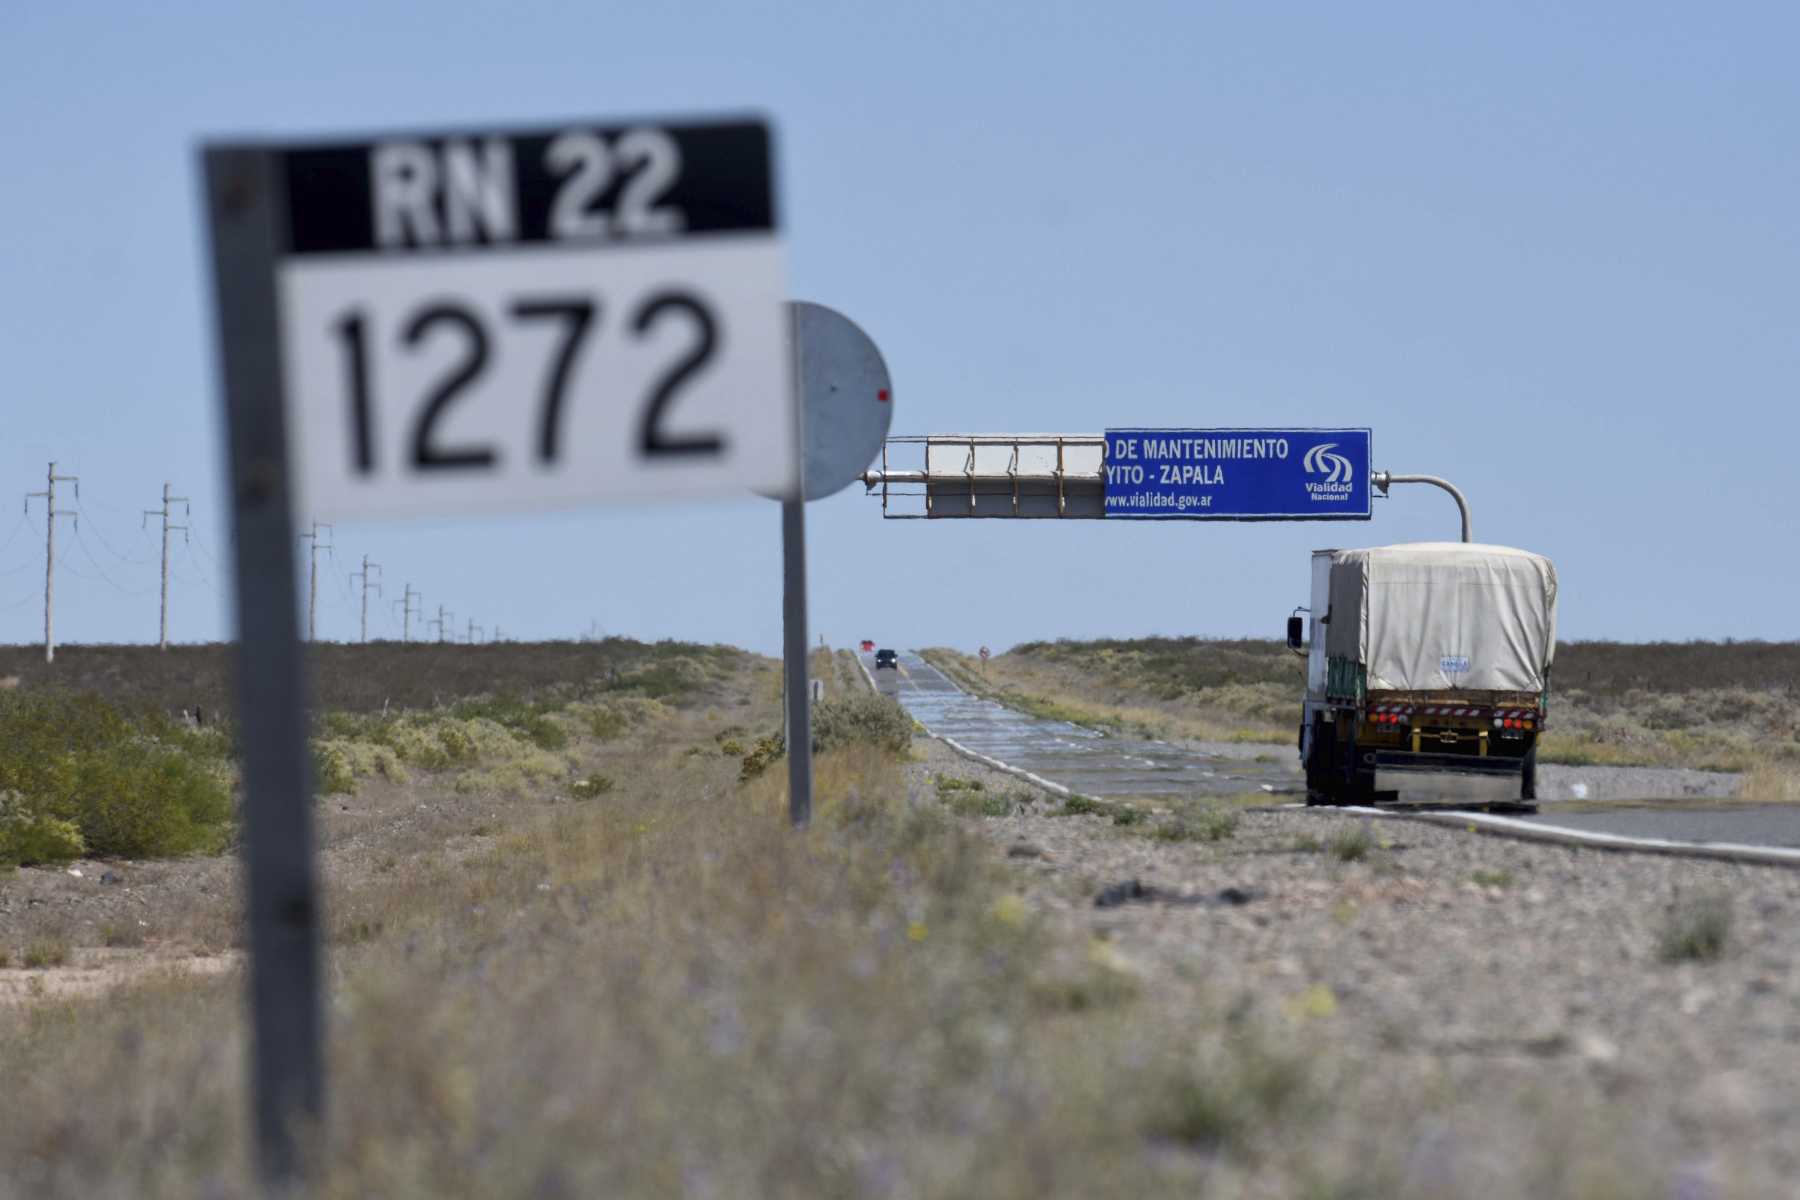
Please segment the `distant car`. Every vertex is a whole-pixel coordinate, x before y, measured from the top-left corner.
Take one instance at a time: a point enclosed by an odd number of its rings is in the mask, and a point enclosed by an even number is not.
[[[873,640],[865,639],[860,642],[860,647],[863,652],[871,652],[877,648]]]
[[[888,668],[897,669],[898,664],[896,651],[892,649],[881,649],[876,652],[874,662],[876,669]]]

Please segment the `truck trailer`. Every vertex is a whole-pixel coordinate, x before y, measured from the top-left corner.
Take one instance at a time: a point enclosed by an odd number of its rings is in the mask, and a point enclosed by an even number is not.
[[[1535,802],[1537,745],[1547,716],[1549,678],[1555,645],[1557,581],[1553,564],[1542,556],[1509,547],[1458,543],[1418,543],[1366,549],[1314,551],[1310,608],[1297,609],[1288,622],[1287,645],[1306,659],[1306,692],[1298,743],[1310,804],[1367,804],[1377,800],[1377,771],[1513,777],[1522,803]]]

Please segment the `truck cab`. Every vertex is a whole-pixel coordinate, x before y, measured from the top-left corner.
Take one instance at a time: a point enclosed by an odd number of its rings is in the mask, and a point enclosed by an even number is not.
[[[1377,792],[1377,772],[1508,776],[1517,779],[1520,802],[1536,801],[1536,742],[1544,727],[1555,638],[1556,576],[1549,559],[1513,548],[1452,543],[1424,543],[1359,550],[1323,550],[1313,553],[1310,605],[1296,610],[1288,622],[1287,645],[1306,659],[1306,685],[1298,745],[1311,804],[1371,803],[1385,795]]]

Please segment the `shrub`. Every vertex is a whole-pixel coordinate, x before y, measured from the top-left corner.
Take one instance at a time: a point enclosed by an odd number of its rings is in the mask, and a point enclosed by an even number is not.
[[[104,856],[151,857],[221,849],[226,839],[234,811],[220,764],[220,743],[216,737],[200,738],[159,714],[131,715],[97,696],[44,691],[0,693],[0,791],[13,791],[11,835],[31,840],[31,850],[59,856],[69,844],[69,830],[44,819],[75,825],[88,853]]]
[[[1328,853],[1338,861],[1348,863],[1365,859],[1376,844],[1373,837],[1366,827],[1359,825],[1353,828],[1342,830],[1332,836],[1327,846]]]
[[[356,777],[344,742],[335,739],[329,742],[317,743],[312,748],[314,785],[317,792],[323,795],[345,794],[352,795],[356,792]]]
[[[580,701],[567,706],[565,712],[568,717],[579,724],[584,724],[590,735],[602,740],[617,738],[636,726],[667,717],[669,710],[659,701],[636,696],[615,696],[596,701]]]
[[[0,863],[15,863],[23,865],[48,864],[69,861],[81,856],[86,848],[80,829],[73,821],[30,811],[18,791],[0,792]]]
[[[1152,834],[1159,840],[1176,842],[1187,841],[1221,841],[1234,836],[1240,816],[1234,810],[1208,806],[1191,813],[1179,814],[1172,819],[1155,827]]]
[[[742,761],[739,780],[746,781],[756,778],[764,773],[771,764],[785,755],[785,741],[780,732],[760,738]]]
[[[890,698],[865,692],[826,700],[814,706],[812,712],[813,747],[817,753],[857,744],[872,745],[896,755],[905,753],[911,745],[912,723],[904,710]]]
[[[590,799],[611,792],[615,785],[610,777],[600,774],[595,774],[576,780],[571,786],[571,791],[574,796],[581,799]]]
[[[64,938],[40,937],[28,943],[23,955],[22,964],[25,968],[31,969],[65,965],[70,956],[70,946]]]
[[[1671,905],[1659,941],[1659,957],[1668,964],[1689,961],[1711,962],[1722,957],[1729,943],[1731,912],[1728,900],[1724,896],[1709,895]]]

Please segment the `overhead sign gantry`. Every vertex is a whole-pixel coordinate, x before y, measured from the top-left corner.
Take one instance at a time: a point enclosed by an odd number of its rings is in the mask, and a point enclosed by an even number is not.
[[[1456,498],[1462,515],[1462,541],[1471,541],[1467,505],[1458,489],[1434,476],[1398,475],[1372,470],[1372,432],[1367,428],[1171,429],[1132,427],[1085,434],[940,434],[888,438],[882,447],[881,466],[862,475],[866,488],[881,496],[884,517],[899,519],[960,519],[975,518],[1268,521],[1369,520],[1374,496],[1395,482],[1425,482],[1444,488]]]

